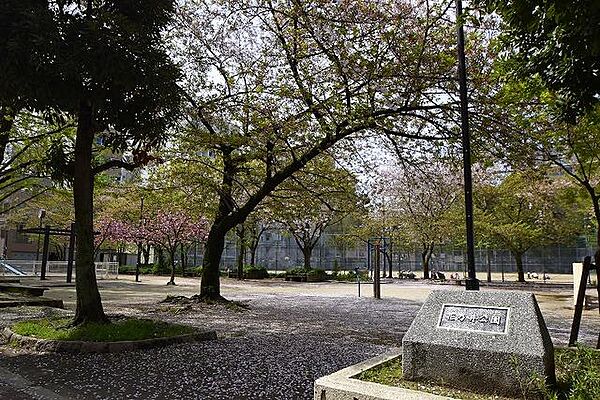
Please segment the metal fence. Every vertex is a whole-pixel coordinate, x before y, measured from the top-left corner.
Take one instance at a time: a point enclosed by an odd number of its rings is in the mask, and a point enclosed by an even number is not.
[[[19,260],[3,260],[0,264],[0,275],[9,276],[21,275],[17,272],[22,272],[25,276],[39,276],[41,272],[42,263],[41,261]],[[114,279],[118,278],[118,262],[95,262],[96,272],[96,277],[99,279]],[[67,261],[48,261],[46,273],[47,276],[66,276],[67,270]],[[75,277],[75,268],[73,268],[73,274]]]
[[[572,263],[577,262],[582,262],[584,257],[595,253],[595,248],[549,247],[547,248],[533,248],[527,251],[522,258],[524,271],[568,274],[572,274]],[[515,257],[507,250],[487,249],[475,249],[475,265],[477,271],[487,271],[489,265],[492,272],[517,272]],[[462,271],[466,269],[466,254],[461,250],[454,250],[450,252],[438,252],[434,254],[430,262],[430,269],[441,271]],[[407,254],[394,262],[394,266],[399,265],[401,269],[420,270],[422,265],[420,255],[416,252]]]

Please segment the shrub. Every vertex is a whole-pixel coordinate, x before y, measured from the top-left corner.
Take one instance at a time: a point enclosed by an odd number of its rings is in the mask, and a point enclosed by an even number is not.
[[[266,268],[261,266],[251,266],[247,265],[245,266],[244,267],[244,277],[248,279],[262,279],[269,278],[269,276],[268,272]]]
[[[345,274],[341,274],[333,275],[333,279],[337,281],[348,282],[355,282],[357,279],[356,273],[353,271],[349,271],[349,272]],[[362,281],[370,281],[371,279],[367,271],[359,271],[360,279]]]
[[[118,273],[120,274],[127,275],[131,275],[135,274],[136,269],[136,265],[121,265],[123,266],[119,266]],[[153,272],[153,266],[151,265],[141,265],[140,268],[140,274],[146,275],[147,274],[152,274]]]
[[[122,265],[118,267],[118,273],[121,274],[134,274],[135,272],[135,266],[129,265]]]
[[[308,270],[307,275],[309,281],[318,281],[318,282],[327,280],[329,276],[328,275],[325,270],[319,269],[312,269]]]
[[[299,267],[286,271],[286,276],[306,275],[307,281],[318,282],[328,280],[329,276],[324,270],[320,269],[315,269],[311,268],[307,269],[302,267]]]
[[[170,266],[166,264],[156,263],[154,263],[152,269],[152,274],[157,275],[170,275],[171,271],[171,270]]]
[[[563,348],[555,349],[556,369],[558,392],[558,398],[579,399],[600,399],[600,386],[598,383],[600,379],[600,351],[593,349],[580,346],[575,349],[570,348],[562,349]]]

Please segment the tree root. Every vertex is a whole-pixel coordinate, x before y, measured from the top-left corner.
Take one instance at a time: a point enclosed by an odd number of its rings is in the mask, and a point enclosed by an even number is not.
[[[237,301],[229,300],[221,296],[215,297],[202,296],[197,294],[190,297],[182,296],[173,296],[169,295],[163,300],[159,302],[162,303],[180,305],[198,304],[217,305],[223,305],[228,308],[237,309],[243,309],[245,310],[250,308],[248,304]]]
[[[97,324],[110,324],[111,322],[108,317],[104,315],[93,318],[81,316],[76,315],[72,321],[65,328],[71,328],[88,324],[92,323]]]

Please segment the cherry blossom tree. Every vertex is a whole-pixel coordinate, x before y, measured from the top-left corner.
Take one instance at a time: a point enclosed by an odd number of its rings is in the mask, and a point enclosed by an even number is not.
[[[147,219],[144,224],[140,227],[136,240],[146,240],[156,247],[160,246],[169,253],[171,265],[171,276],[168,285],[175,285],[175,253],[180,246],[189,244],[198,240],[202,241],[206,239],[208,232],[208,225],[205,219],[201,218],[196,220],[187,213],[180,211],[167,211],[161,210],[152,218]]]
[[[135,240],[137,228],[127,221],[118,220],[113,217],[103,217],[96,222],[95,230],[96,234],[94,238],[96,253],[105,243],[113,244],[121,248],[129,243],[133,243]]]

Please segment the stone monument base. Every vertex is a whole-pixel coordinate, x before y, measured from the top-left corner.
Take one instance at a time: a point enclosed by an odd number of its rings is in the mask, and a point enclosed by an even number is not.
[[[551,384],[555,382],[553,345],[534,295],[530,293],[499,291],[433,291],[420,310],[403,339],[403,373],[405,378],[411,380],[429,380],[473,391],[513,395],[521,395],[536,388],[535,380]]]

